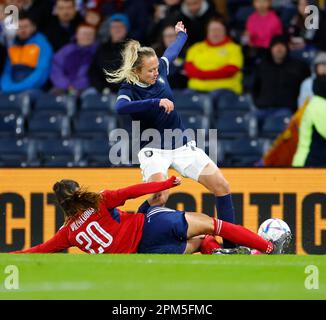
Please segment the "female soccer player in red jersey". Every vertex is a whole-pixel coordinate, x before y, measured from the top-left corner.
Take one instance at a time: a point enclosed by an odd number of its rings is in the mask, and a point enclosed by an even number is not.
[[[240,226],[212,218],[204,214],[185,212],[156,206],[150,207],[146,214],[141,213],[131,214],[115,208],[124,204],[126,200],[172,188],[180,184],[182,180],[173,176],[169,179],[159,182],[144,183],[113,191],[105,190],[99,193],[90,192],[80,187],[78,183],[72,180],[62,180],[54,184],[53,188],[57,201],[63,210],[65,217],[65,223],[51,239],[44,243],[26,250],[14,252],[18,253],[50,253],[59,252],[74,246],[87,253],[173,253],[177,254],[203,252],[212,246],[212,239],[207,238],[203,240],[201,235],[219,235],[237,244],[246,246],[267,253],[282,253],[286,246],[288,238],[284,237],[276,243],[269,242],[252,232]]]

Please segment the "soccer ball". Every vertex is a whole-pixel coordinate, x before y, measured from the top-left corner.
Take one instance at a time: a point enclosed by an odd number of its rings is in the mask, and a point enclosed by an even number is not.
[[[270,218],[272,219],[265,220],[260,226],[258,230],[258,234],[266,240],[271,241],[275,241],[279,239],[283,234],[289,232],[291,235],[291,230],[286,222],[280,219],[276,218]]]

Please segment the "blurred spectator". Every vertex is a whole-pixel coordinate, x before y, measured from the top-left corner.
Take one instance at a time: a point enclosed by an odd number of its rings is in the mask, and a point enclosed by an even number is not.
[[[169,22],[174,15],[178,15],[180,11],[181,3],[182,0],[164,0],[163,3],[158,4],[154,5],[154,8],[153,23],[150,29],[149,35],[148,35],[150,43],[156,42],[161,37],[163,28],[167,25],[172,25],[174,24]]]
[[[319,53],[318,53],[313,63],[312,68],[312,74],[309,78],[305,79],[303,83],[301,84],[300,93],[298,100],[298,107],[302,106],[313,97],[313,82],[316,77],[317,76],[322,75],[326,75],[326,52],[321,52]]]
[[[178,21],[183,21],[184,24],[187,30],[188,36],[187,44],[191,45],[197,42],[203,41],[206,36],[206,27],[209,20],[213,17],[218,15],[215,9],[215,6],[206,0],[184,0],[181,6],[180,13],[179,13],[171,19],[171,23],[174,24]]]
[[[211,91],[221,89],[228,89],[240,94],[242,91],[242,75],[241,70],[243,66],[243,59],[241,47],[235,43],[228,37],[226,28],[221,19],[214,18],[209,21],[207,28],[207,36],[206,40],[195,44],[189,48],[186,57],[185,69],[188,77],[189,77],[188,88],[200,91]]]
[[[316,0],[298,0],[297,8],[297,12],[290,22],[290,27],[289,25],[288,32],[290,37],[290,41],[289,45],[291,50],[303,50],[307,49],[309,45],[311,45],[315,35],[316,30],[307,29],[305,26],[305,21],[308,15],[305,11],[305,8],[309,5],[316,4]]]
[[[326,74],[318,75],[314,81],[313,87],[314,95],[312,99],[309,103],[304,113],[299,130],[299,141],[297,150],[293,160],[293,166],[298,167],[322,167],[326,166],[326,120]]]
[[[85,13],[84,19],[86,23],[95,27],[96,28],[98,28],[101,22],[102,18],[100,12],[96,9],[87,9]]]
[[[110,70],[110,71],[118,69],[120,66],[122,61],[121,52],[124,46],[124,42],[127,37],[129,26],[129,21],[127,16],[122,14],[114,14],[108,21],[108,25],[106,31],[108,36],[108,40],[104,43],[100,45],[96,52],[90,67],[89,70],[89,77],[91,86],[96,88],[97,91],[101,93],[109,88],[112,92],[117,92],[119,88],[119,84],[108,83],[105,78],[104,70]]]
[[[129,33],[131,27],[130,25],[130,21],[127,15],[123,14],[115,14],[105,20],[101,25],[98,32],[99,36],[101,42],[108,42],[106,41],[110,40],[110,32],[107,31],[110,30],[111,24],[114,21],[118,21],[122,23],[125,27],[127,29],[127,33]]]
[[[79,95],[86,89],[89,87],[88,70],[91,62],[98,46],[95,40],[96,38],[96,29],[92,26],[82,24],[77,28],[76,35],[76,42],[67,45],[62,48],[55,54],[51,74],[51,80],[54,86],[53,93],[58,94],[66,93]]]
[[[184,52],[180,52],[182,53],[177,57],[175,61],[169,65],[169,71],[168,78],[171,89],[184,89],[187,87],[187,83],[188,79],[184,71],[184,60],[185,56]],[[161,38],[159,42],[153,45],[153,49],[154,49],[158,57],[163,56],[164,52],[176,39],[175,25],[168,25],[163,29]]]
[[[257,108],[259,108],[257,115],[258,115],[259,120],[262,120],[272,113],[289,113],[296,110],[298,97],[301,83],[310,74],[308,65],[301,61],[291,57],[290,58],[287,39],[285,36],[277,36],[272,39],[270,50],[270,54],[258,65],[255,73],[253,89],[253,97]]]
[[[7,0],[7,5],[14,5],[18,7],[19,11],[30,16],[35,23],[39,31],[44,32],[44,28],[51,17],[52,14],[53,2],[52,0]]]
[[[108,17],[114,14],[118,13],[122,13],[127,15],[129,19],[131,25],[129,34],[131,38],[143,42],[147,40],[148,29],[151,22],[151,9],[152,5],[151,1],[145,0],[95,0],[96,6],[100,11],[103,17]]]
[[[76,11],[75,4],[75,0],[57,0],[54,10],[54,15],[52,15],[45,29],[45,33],[52,45],[55,51],[57,51],[70,42],[75,34],[77,27],[83,20],[82,16]]]
[[[1,90],[4,92],[19,92],[34,89],[40,89],[47,81],[50,71],[52,59],[52,50],[51,46],[43,34],[37,31],[36,23],[28,16],[22,13],[19,15],[19,27],[17,31],[17,37],[13,45],[8,48],[8,56],[2,76],[1,81]]]
[[[251,15],[249,17],[246,24],[246,35],[249,39],[249,46],[258,48],[262,48],[267,49],[270,45],[271,39],[276,35],[282,34],[283,30],[282,23],[280,19],[277,15],[271,8],[271,0],[253,0],[253,4],[256,11]]]

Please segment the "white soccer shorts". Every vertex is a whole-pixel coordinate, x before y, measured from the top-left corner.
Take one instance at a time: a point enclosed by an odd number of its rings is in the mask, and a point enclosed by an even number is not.
[[[215,164],[202,149],[196,147],[196,141],[191,141],[179,148],[172,150],[167,150],[151,148],[144,148],[138,153],[138,157],[143,177],[143,181],[147,182],[153,174],[162,173],[166,178],[168,175],[168,170],[171,166],[184,177],[190,178],[197,181],[201,173],[208,163],[212,163],[215,167]]]

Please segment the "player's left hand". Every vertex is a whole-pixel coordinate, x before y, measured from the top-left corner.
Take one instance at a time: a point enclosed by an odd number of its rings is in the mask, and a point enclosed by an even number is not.
[[[186,29],[182,21],[179,21],[175,26],[175,31],[177,35],[179,32],[183,32],[187,33]]]

